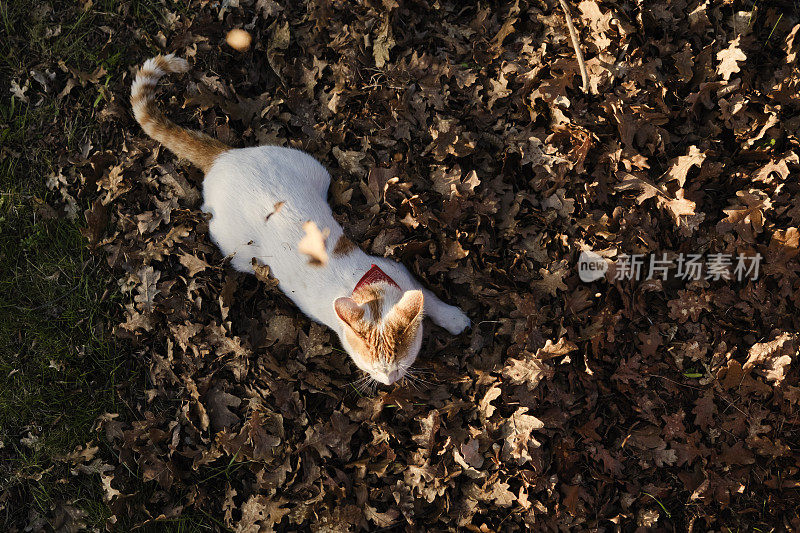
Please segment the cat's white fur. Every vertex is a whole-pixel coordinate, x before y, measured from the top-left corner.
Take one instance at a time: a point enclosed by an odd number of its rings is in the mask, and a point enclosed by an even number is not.
[[[333,305],[338,299],[351,297],[355,286],[373,264],[378,265],[400,288],[382,282],[379,287],[383,295],[381,317],[389,316],[403,297],[411,291],[422,291],[425,315],[454,335],[469,327],[470,320],[460,309],[446,304],[418,283],[403,265],[385,258],[369,256],[356,246],[343,254],[329,253],[327,265],[319,266],[310,264],[308,256],[298,251],[298,244],[304,236],[304,222],[313,221],[321,230],[328,229],[328,251],[343,236],[343,230],[334,218],[327,202],[330,174],[315,158],[299,150],[275,146],[231,149],[204,135],[179,128],[165,118],[152,104],[154,84],[165,72],[185,71],[186,63],[171,56],[160,56],[147,61],[138,74],[132,89],[132,101],[138,120],[149,134],[177,153],[199,163],[206,173],[203,184],[204,210],[212,215],[209,225],[210,236],[238,271],[253,273],[252,259],[269,266],[281,289],[306,315],[336,331],[344,347],[356,365],[378,382],[390,384],[404,376],[420,351],[423,327],[414,328],[413,340],[405,346],[404,358],[367,360],[347,340],[347,326]]]
[[[336,331],[355,364],[379,382],[389,384],[402,377],[415,359],[421,344],[421,327],[417,335],[415,349],[410,350],[410,356],[391,366],[377,367],[362,359],[356,351],[348,348],[344,332],[345,324],[338,317],[333,304],[337,298],[350,296],[357,283],[373,264],[377,265],[399,285],[400,291],[386,283],[382,315],[386,316],[407,290],[423,291],[425,314],[453,334],[458,334],[471,324],[468,317],[458,308],[446,304],[418,283],[403,265],[389,259],[370,256],[357,247],[344,255],[330,254],[326,266],[312,266],[307,255],[298,252],[298,244],[304,236],[303,224],[309,220],[315,222],[318,228],[330,230],[326,243],[336,243],[344,231],[333,216],[327,201],[330,174],[315,158],[301,151],[274,145],[231,150],[219,155],[207,173],[203,184],[204,210],[212,215],[209,227],[211,237],[224,254],[231,257],[232,265],[239,271],[252,272],[252,257],[268,266],[279,283],[279,287],[306,315]],[[276,213],[275,206],[282,202]]]

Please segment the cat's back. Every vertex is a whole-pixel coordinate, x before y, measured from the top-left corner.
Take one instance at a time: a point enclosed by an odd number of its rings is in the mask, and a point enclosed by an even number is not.
[[[303,236],[303,223],[308,220],[316,221],[319,227],[332,228],[336,225],[327,202],[327,191],[331,176],[318,161],[307,153],[294,149],[275,146],[260,146],[251,148],[235,149],[220,154],[206,174],[203,184],[204,211],[211,214],[209,229],[212,238],[226,256],[232,255],[234,268],[245,271],[249,270],[251,257],[272,255],[286,243],[297,243]],[[275,270],[280,266],[273,257],[269,262]]]
[[[279,146],[258,146],[249,148],[233,149],[219,155],[207,173],[204,180],[204,196],[207,203],[217,196],[227,197],[231,192],[240,198],[242,193],[269,194],[280,194],[295,193],[300,189],[306,190],[310,188],[315,192],[326,196],[330,178],[329,173],[314,157],[303,151]]]

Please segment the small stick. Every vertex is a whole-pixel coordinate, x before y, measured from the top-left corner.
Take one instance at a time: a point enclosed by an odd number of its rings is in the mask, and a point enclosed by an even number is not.
[[[589,83],[587,71],[577,32],[572,21],[569,8],[565,0],[559,0],[561,6],[564,13],[573,46],[575,50],[578,63],[583,84],[582,89],[585,93],[589,93]]]

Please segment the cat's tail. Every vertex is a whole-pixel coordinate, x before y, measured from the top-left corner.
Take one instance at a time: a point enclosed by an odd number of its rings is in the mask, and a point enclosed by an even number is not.
[[[156,56],[146,61],[138,71],[131,88],[131,103],[135,117],[146,133],[180,157],[187,159],[205,172],[209,170],[217,156],[231,148],[229,146],[203,133],[183,128],[170,121],[158,108],[154,100],[156,87],[160,78],[168,73],[182,73],[187,71],[189,66],[186,60],[170,54]]]

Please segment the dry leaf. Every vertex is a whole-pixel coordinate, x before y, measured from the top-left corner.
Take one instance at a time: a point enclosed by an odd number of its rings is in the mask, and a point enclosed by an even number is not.
[[[309,264],[316,266],[323,266],[327,264],[328,260],[328,255],[326,249],[326,240],[330,232],[326,227],[322,232],[313,221],[307,221],[303,226],[303,230],[305,231],[305,235],[298,244],[298,252],[309,256]]]
[[[187,268],[190,277],[194,277],[198,273],[203,271],[211,266],[204,260],[194,255],[186,253],[180,254],[179,260],[182,265]]]
[[[138,294],[134,297],[134,301],[139,305],[139,309],[148,313],[153,313],[154,299],[160,291],[156,286],[161,276],[161,272],[157,271],[151,266],[145,266],[140,269],[137,274],[140,283],[137,289]]]
[[[738,63],[747,59],[747,57],[739,47],[740,45],[741,36],[737,36],[733,41],[731,41],[728,47],[717,54],[717,60],[720,62],[717,67],[717,72],[725,81],[729,80],[732,74],[740,72],[740,68]]]

